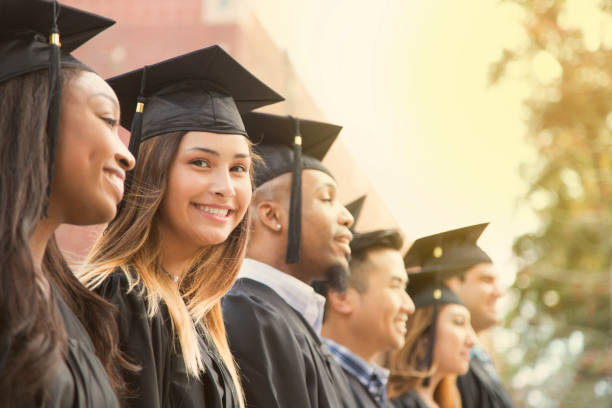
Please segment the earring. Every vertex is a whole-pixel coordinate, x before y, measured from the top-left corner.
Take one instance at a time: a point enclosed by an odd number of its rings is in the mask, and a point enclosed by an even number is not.
[[[281,224],[277,224],[276,227],[279,231],[281,228]]]

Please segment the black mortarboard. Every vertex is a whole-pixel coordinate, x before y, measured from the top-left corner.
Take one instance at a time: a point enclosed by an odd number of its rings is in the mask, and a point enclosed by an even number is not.
[[[262,158],[264,163],[255,166],[255,183],[257,187],[268,181],[286,173],[292,173],[290,208],[289,215],[288,240],[286,263],[297,263],[300,259],[301,213],[301,170],[306,169],[313,169],[321,171],[333,177],[332,173],[320,162],[335,140],[342,127],[332,124],[302,119],[289,116],[282,116],[253,112],[243,115],[245,127],[251,139],[261,142],[255,146],[255,150]]]
[[[119,75],[107,80],[118,96],[122,112],[121,125],[127,128],[131,128],[130,151],[137,158],[140,142],[161,134],[179,131],[205,131],[214,133],[247,135],[240,113],[283,100],[281,96],[258,79],[219,46],[215,45]],[[126,190],[131,185],[131,172],[126,183]]]
[[[353,223],[350,229],[354,232],[355,227],[360,216],[367,195],[363,195],[345,206],[346,209],[350,212],[353,217]]]
[[[483,223],[475,225],[444,232],[417,239],[410,248],[404,258],[405,266],[409,268],[415,266],[421,267],[421,273],[436,273],[448,277],[454,274],[460,273],[479,263],[492,262],[490,258],[477,244],[477,240],[489,223]]]
[[[384,247],[393,248],[400,250],[404,241],[398,229],[383,229],[362,233],[354,233],[353,238],[350,244],[352,254],[357,254],[370,248],[375,247]]]
[[[52,41],[61,43],[61,59],[62,65],[83,65],[68,54],[96,35],[114,24],[113,20],[58,3],[56,7],[56,20],[54,16],[54,2],[41,0],[1,0],[0,5],[0,53],[2,60],[0,67],[0,83],[14,77],[36,71],[49,68],[50,54],[55,45]],[[51,38],[55,19],[62,38],[55,37]]]
[[[103,30],[114,24],[113,20],[102,17],[71,7],[61,5],[56,1],[30,0],[3,0],[0,4],[0,53],[2,60],[0,67],[0,83],[17,76],[45,69],[49,69],[49,94],[46,129],[49,148],[47,197],[49,197],[51,189],[58,132],[61,98],[61,66],[84,66],[79,61],[72,57],[69,53]]]

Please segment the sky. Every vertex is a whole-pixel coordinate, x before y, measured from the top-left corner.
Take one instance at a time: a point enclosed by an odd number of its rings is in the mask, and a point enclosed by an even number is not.
[[[527,41],[521,25],[521,11],[517,6],[486,0],[460,2],[453,0],[412,1],[400,0],[363,1],[359,0],[291,0],[280,2],[269,0],[252,0],[250,5],[276,44],[287,52],[300,77],[328,120],[344,125],[340,136],[363,168],[410,240],[445,230],[487,221],[492,222],[479,242],[499,266],[504,284],[512,283],[517,266],[510,249],[514,238],[522,233],[537,230],[537,220],[527,206],[518,203],[528,187],[519,172],[520,164],[534,162],[535,154],[525,140],[525,111],[521,102],[530,90],[516,79],[491,87],[487,85],[490,64],[500,56],[504,46],[514,48]],[[544,76],[555,68],[544,66]]]

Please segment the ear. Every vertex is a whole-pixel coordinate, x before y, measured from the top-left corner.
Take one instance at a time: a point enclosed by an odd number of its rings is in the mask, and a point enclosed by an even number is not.
[[[286,216],[285,211],[279,203],[274,201],[263,201],[257,205],[256,209],[257,217],[263,226],[272,232],[279,233],[283,230],[285,224]]]
[[[359,295],[355,289],[349,287],[344,293],[340,293],[332,290],[328,291],[327,297],[327,301],[331,310],[338,314],[347,316],[353,313],[358,300]]]

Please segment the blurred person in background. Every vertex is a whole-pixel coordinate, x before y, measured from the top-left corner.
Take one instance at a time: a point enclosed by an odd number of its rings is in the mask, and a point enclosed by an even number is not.
[[[470,351],[476,340],[476,336],[471,326],[469,310],[457,296],[443,284],[437,281],[436,275],[418,273],[409,275],[410,281],[408,291],[414,301],[416,308],[414,315],[408,320],[405,344],[401,350],[390,354],[387,365],[391,372],[389,384],[389,395],[393,408],[462,408],[461,398],[456,384],[456,376],[464,374],[468,371],[470,359]]]
[[[472,326],[479,337],[483,337],[484,332],[498,324],[500,320],[496,307],[497,302],[502,295],[499,282],[499,278],[491,259],[477,244],[478,239],[489,223],[483,223],[440,233],[418,239],[413,244],[405,257],[405,263],[408,268],[413,267],[421,268],[421,273],[437,275],[464,303],[470,311]],[[464,407],[513,407],[512,401],[501,381],[488,352],[479,339],[472,349],[469,373],[459,377],[457,382]]]

